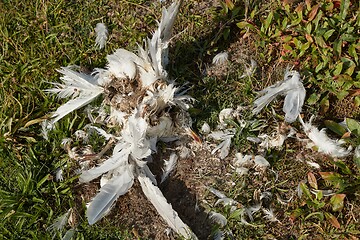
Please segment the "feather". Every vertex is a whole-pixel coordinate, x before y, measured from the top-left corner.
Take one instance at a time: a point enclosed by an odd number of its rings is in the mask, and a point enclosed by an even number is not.
[[[209,134],[209,136],[216,140],[222,140],[222,142],[216,147],[212,150],[211,154],[215,154],[219,149],[220,151],[220,156],[219,154],[220,159],[224,159],[229,153],[231,142],[232,137],[234,137],[235,133],[235,129],[227,129],[223,131],[215,131]]]
[[[62,240],[71,240],[76,232],[76,229],[72,229],[74,228],[70,229],[66,232],[62,238]]]
[[[154,69],[155,73],[158,78],[164,78],[168,75],[164,69],[168,63],[168,45],[171,37],[172,29],[182,1],[176,1],[170,5],[167,9],[163,8],[162,15],[158,28],[154,33],[151,39],[148,39],[147,44],[149,51],[149,55],[151,59],[153,69]]]
[[[98,49],[100,49],[104,48],[105,45],[108,37],[108,32],[107,28],[104,23],[97,23],[95,30],[96,34],[96,38],[95,42],[96,42],[95,46],[100,48]]]
[[[279,95],[286,95],[284,103],[283,110],[285,113],[285,121],[290,122],[294,122],[301,111],[301,109],[305,99],[306,92],[304,87],[300,80],[300,74],[295,71],[289,71],[287,70],[284,77],[284,81],[268,87],[260,92],[261,97],[257,98],[254,102],[255,108],[253,109],[253,113],[256,114],[260,112],[262,108],[263,108],[267,105]]]
[[[112,54],[107,56],[107,62],[108,60],[107,68],[110,74],[120,79],[125,78],[134,79],[137,73],[137,65],[142,66],[144,65],[142,60],[135,54],[131,52],[124,49],[118,49]]]
[[[175,153],[172,153],[168,161],[165,160],[164,163],[163,173],[161,179],[161,183],[165,181],[168,177],[169,175],[174,169],[176,165],[178,157]]]
[[[123,148],[119,151],[114,150],[114,151],[113,155],[99,166],[83,172],[80,176],[79,180],[81,183],[88,182],[89,182],[94,179],[109,171],[114,170],[127,164],[128,162],[128,158],[130,153],[130,149],[129,149],[123,145]]]
[[[262,210],[264,214],[264,218],[270,221],[271,222],[280,222],[276,217],[272,208],[268,208],[270,209],[262,209]]]
[[[58,88],[49,89],[45,92],[55,93],[60,98],[65,98],[70,97],[74,98],[58,108],[52,115],[53,118],[48,125],[53,126],[55,122],[56,122],[65,116],[69,113],[82,107],[93,101],[96,97],[103,93],[103,88],[97,85],[96,84],[96,78],[90,75],[88,75],[78,72],[72,70],[71,67],[63,67],[57,71],[61,73],[65,76],[60,77],[64,84],[53,83]]]
[[[57,232],[61,232],[64,228],[66,224],[68,221],[68,219],[72,210],[71,207],[67,212],[56,219],[53,224],[50,225],[47,229],[47,231],[51,232],[53,234],[52,239],[54,239],[56,235]]]
[[[87,218],[90,225],[94,224],[104,216],[110,209],[110,208],[117,199],[120,196],[125,194],[133,184],[134,177],[131,168],[127,165],[117,169],[117,176],[113,176],[100,190],[100,191],[90,203],[86,213]]]
[[[222,214],[215,212],[211,211],[209,214],[209,218],[213,221],[218,224],[222,227],[226,226],[227,222],[227,220]]]
[[[342,140],[334,140],[329,138],[326,134],[325,129],[323,129],[319,131],[317,127],[311,124],[313,116],[308,123],[304,123],[304,122],[299,114],[299,120],[303,126],[304,130],[306,134],[309,138],[317,147],[319,152],[321,152],[329,155],[333,157],[337,157],[340,158],[348,156],[350,154],[350,150],[348,149],[343,148],[342,146],[345,142]]]
[[[184,238],[189,239],[197,239],[197,237],[193,234],[191,230],[179,217],[176,211],[174,211],[171,205],[167,201],[158,187],[154,186],[151,180],[147,177],[141,174],[137,177],[140,183],[143,191],[145,195],[153,205],[160,215],[175,232]]]
[[[245,77],[249,77],[253,75],[257,66],[257,62],[253,59],[251,59],[251,63],[250,66],[246,66],[244,73],[239,77],[240,79]]]
[[[226,52],[220,52],[222,53],[217,53],[219,54],[215,55],[212,61],[213,64],[216,65],[222,65],[228,62],[228,53]]]

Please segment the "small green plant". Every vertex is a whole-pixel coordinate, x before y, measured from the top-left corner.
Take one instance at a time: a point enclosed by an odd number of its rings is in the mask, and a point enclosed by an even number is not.
[[[307,0],[303,3],[300,3],[296,8],[287,4],[273,6],[273,9],[268,13],[266,17],[255,15],[251,18],[240,22],[236,25],[242,29],[244,33],[250,30],[255,33],[261,39],[257,44],[265,50],[263,57],[269,62],[274,60],[274,56],[284,61],[289,61],[299,65],[307,77],[310,86],[316,86],[309,95],[310,95],[308,102],[314,105],[320,98],[327,99],[329,92],[341,100],[348,96],[353,97],[356,105],[360,106],[360,97],[356,89],[360,88],[359,54],[360,48],[360,43],[357,35],[360,29],[360,23],[359,4],[349,0],[339,1],[321,1],[313,5],[311,0]]]
[[[316,177],[314,173],[310,172],[307,174],[308,184],[302,181],[299,185],[298,192],[301,198],[302,202],[300,207],[296,209],[291,213],[290,218],[293,221],[300,217],[305,221],[311,219],[317,219],[320,223],[326,219],[331,225],[338,229],[342,227],[341,226],[338,220],[334,215],[336,212],[340,212],[344,206],[344,198],[347,196],[344,194],[336,194],[332,195],[332,191],[326,190],[320,190],[318,184],[319,184]]]

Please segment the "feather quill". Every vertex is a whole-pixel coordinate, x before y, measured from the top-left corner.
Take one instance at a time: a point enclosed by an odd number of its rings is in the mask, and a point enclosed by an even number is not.
[[[163,173],[161,179],[161,183],[165,181],[168,177],[169,175],[174,169],[176,165],[178,157],[175,153],[172,153],[168,161],[165,160],[164,163]]]
[[[143,191],[145,195],[153,205],[160,215],[175,232],[181,236],[187,239],[198,239],[195,235],[191,230],[179,217],[177,213],[167,201],[158,187],[154,186],[152,182],[149,178],[142,174],[137,177],[140,183]]]
[[[303,104],[305,99],[306,91],[303,85],[300,80],[300,74],[296,71],[289,71],[287,70],[284,77],[284,81],[281,82],[268,87],[260,92],[261,97],[257,98],[254,102],[255,108],[253,109],[253,113],[256,114],[260,112],[261,110],[278,96],[281,95],[285,95],[285,99],[283,109],[285,113],[285,121],[290,122],[290,123],[295,121],[300,113]]]
[[[95,30],[96,34],[95,46],[100,48],[99,49],[105,48],[103,47],[105,46],[108,36],[108,32],[107,28],[104,23],[97,23]]]
[[[118,197],[126,193],[127,193],[128,189],[133,185],[134,176],[133,175],[132,170],[129,166],[125,166],[117,169],[118,175],[111,178],[100,190],[100,191],[90,203],[86,213],[87,218],[90,225],[94,224],[104,216],[109,211],[111,207]]]

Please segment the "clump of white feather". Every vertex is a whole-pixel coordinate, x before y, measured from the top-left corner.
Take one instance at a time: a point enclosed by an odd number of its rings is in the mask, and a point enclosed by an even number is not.
[[[73,67],[69,66],[70,67],[62,67],[58,72],[64,75],[60,78],[63,82],[62,84],[58,83],[53,83],[57,88],[47,89],[46,92],[56,94],[60,98],[64,98],[71,97],[72,99],[58,108],[52,115],[53,119],[49,122],[49,126],[52,127],[54,123],[61,119],[69,113],[82,107],[88,104],[94,100],[98,96],[104,92],[103,88],[97,84],[97,79],[96,77],[72,70]]]
[[[167,74],[164,68],[168,63],[168,45],[171,37],[172,29],[182,1],[176,1],[170,5],[167,9],[163,7],[162,13],[162,17],[157,30],[154,33],[152,38],[147,41],[148,46],[153,68],[156,74],[160,78],[166,77]]]
[[[105,46],[108,36],[108,31],[106,25],[103,23],[97,23],[95,30],[96,34],[95,46],[100,48],[99,49],[105,48],[103,47]]]
[[[260,92],[261,97],[257,98],[254,102],[255,108],[253,109],[253,113],[256,114],[258,113],[267,105],[279,95],[285,95],[283,110],[285,113],[285,121],[290,123],[295,121],[300,113],[303,104],[305,99],[306,91],[300,79],[300,74],[296,71],[290,71],[287,69],[284,77],[284,81],[268,87]]]
[[[318,128],[317,127],[312,125],[311,123],[313,118],[313,116],[311,117],[309,122],[305,123],[304,122],[300,115],[299,116],[299,120],[301,123],[307,136],[308,136],[316,146],[318,149],[318,151],[329,155],[333,157],[337,157],[340,158],[348,156],[350,154],[350,150],[343,147],[342,146],[345,142],[342,140],[334,140],[330,138],[326,135],[325,129],[318,130]]]
[[[158,187],[154,186],[151,180],[147,177],[141,174],[137,177],[140,183],[143,191],[145,195],[153,205],[158,212],[171,228],[177,233],[183,237],[187,239],[197,239],[197,237],[193,234],[191,230],[179,217],[177,213],[167,201]]]

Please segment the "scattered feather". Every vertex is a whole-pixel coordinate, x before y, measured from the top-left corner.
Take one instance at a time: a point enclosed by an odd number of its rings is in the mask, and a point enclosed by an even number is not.
[[[250,220],[250,221],[254,221],[253,214],[257,212],[261,209],[261,204],[259,203],[257,204],[256,204],[247,208],[245,208],[245,212],[246,212]]]
[[[63,181],[64,177],[63,179],[63,170],[60,168],[59,167],[56,171],[55,177],[55,181],[58,182],[59,182]]]
[[[52,236],[52,239],[54,239],[57,233],[61,233],[61,232],[64,228],[68,221],[68,219],[72,210],[71,207],[67,212],[56,219],[53,224],[50,225],[47,229],[47,231],[51,232]]]
[[[209,218],[214,222],[218,224],[222,227],[226,226],[227,224],[227,219],[222,214],[212,211],[209,214]]]
[[[221,110],[219,114],[219,121],[221,125],[225,126],[227,125],[225,121],[226,120],[232,120],[234,118],[233,115],[234,109],[230,108],[226,108],[226,109]]]
[[[272,222],[280,222],[276,217],[272,208],[266,209],[263,208],[262,210],[264,214],[264,218],[269,221]]]
[[[201,128],[201,132],[205,134],[207,134],[211,132],[211,131],[210,127],[208,123],[204,122],[204,123]]]
[[[236,173],[240,176],[243,176],[248,174],[249,170],[248,168],[243,167],[239,167],[235,169]]]
[[[226,129],[223,131],[215,131],[210,133],[209,136],[216,140],[222,140],[222,142],[216,147],[212,150],[211,154],[215,154],[218,150],[220,150],[220,154],[219,155],[220,159],[224,159],[229,153],[231,142],[232,137],[234,137],[235,133],[235,129]]]
[[[74,228],[70,229],[66,232],[62,238],[62,240],[71,240],[74,236],[76,232],[76,229],[72,229]]]
[[[250,66],[246,66],[244,73],[240,76],[240,80],[242,78],[249,77],[253,75],[255,71],[257,66],[257,62],[253,59],[251,59],[251,63]]]
[[[285,99],[283,109],[285,113],[285,121],[290,123],[295,121],[300,113],[303,104],[305,99],[306,92],[304,87],[300,80],[300,74],[296,71],[289,71],[287,69],[284,77],[284,81],[268,87],[265,89],[259,92],[260,95],[261,96],[254,101],[255,108],[253,109],[253,113],[256,114],[258,113],[267,105],[279,95],[285,95]]]
[[[227,198],[225,194],[218,190],[212,187],[208,187],[208,190],[219,198],[221,199],[223,198]]]
[[[228,62],[228,57],[229,57],[227,52],[220,52],[222,53],[217,53],[219,54],[215,55],[212,61],[213,64],[218,65],[222,65]]]
[[[96,38],[95,42],[96,42],[95,46],[100,48],[99,49],[105,48],[103,47],[105,46],[108,36],[108,32],[107,28],[104,23],[97,23],[95,30],[96,34]]]
[[[172,153],[168,161],[165,160],[164,163],[163,173],[161,179],[161,183],[163,183],[168,177],[171,172],[175,169],[178,157],[175,153]]]
[[[346,142],[343,140],[334,140],[329,138],[326,134],[326,129],[318,130],[319,129],[311,124],[313,118],[312,116],[310,120],[307,124],[306,122],[305,124],[300,115],[299,119],[303,127],[306,134],[309,138],[316,146],[318,148],[318,152],[324,153],[333,157],[342,158],[347,156],[350,154],[350,150],[348,149],[343,148],[342,145]]]
[[[256,155],[254,159],[255,167],[260,169],[263,170],[269,167],[270,165],[270,163],[263,157],[259,155]]]
[[[52,119],[49,124],[50,128],[58,121],[69,113],[82,107],[90,103],[101,94],[103,93],[103,88],[97,85],[96,84],[96,80],[93,76],[78,72],[71,69],[71,67],[62,67],[58,72],[64,75],[60,78],[63,82],[62,84],[56,83],[52,83],[57,87],[50,89],[46,90],[46,92],[57,94],[58,98],[63,98],[72,97],[72,99],[58,108],[52,115]]]
[[[318,169],[320,169],[320,165],[319,164],[312,161],[306,161],[307,164],[312,167]]]

